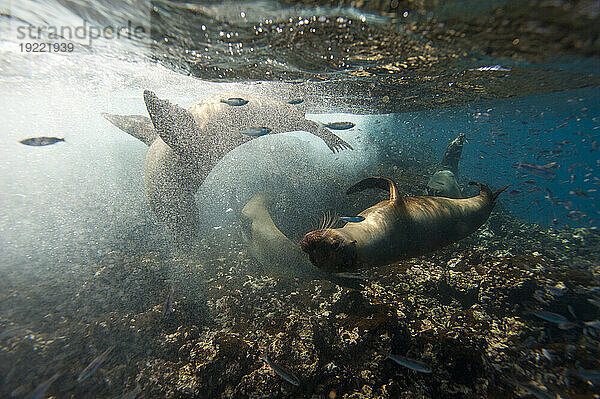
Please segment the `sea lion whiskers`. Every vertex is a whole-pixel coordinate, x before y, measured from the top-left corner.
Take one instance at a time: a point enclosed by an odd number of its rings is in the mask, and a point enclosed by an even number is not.
[[[338,217],[336,213],[331,211],[326,211],[328,212],[324,212],[320,220],[319,228],[316,230],[326,233],[335,225],[338,219]]]

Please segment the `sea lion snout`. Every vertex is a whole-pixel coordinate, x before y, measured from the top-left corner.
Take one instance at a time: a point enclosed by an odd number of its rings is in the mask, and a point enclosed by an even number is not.
[[[301,247],[304,252],[308,253],[311,263],[317,267],[327,272],[336,273],[355,269],[357,261],[356,241],[348,241],[331,229],[311,231],[304,236],[301,242]]]

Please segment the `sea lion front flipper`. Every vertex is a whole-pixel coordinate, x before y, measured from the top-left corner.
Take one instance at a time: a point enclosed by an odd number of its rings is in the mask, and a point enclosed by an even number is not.
[[[391,179],[383,177],[373,176],[375,177],[369,177],[362,180],[350,187],[346,192],[347,196],[348,195],[365,190],[365,189],[376,188],[384,190],[389,191],[390,195],[390,200],[395,200],[399,198],[398,190],[396,184]]]
[[[157,136],[157,133],[150,118],[139,115],[121,115],[105,113],[102,113],[102,116],[118,128],[141,141],[147,145],[150,146]]]
[[[152,91],[144,90],[144,100],[149,114],[155,129],[162,140],[174,150],[180,153],[184,153],[187,149],[191,148],[195,138],[198,138],[198,127],[193,116],[189,111],[166,100],[161,100]]]
[[[353,147],[342,139],[330,131],[322,125],[312,121],[307,120],[305,126],[302,127],[310,133],[318,137],[324,141],[331,150],[335,153],[342,150],[347,149],[353,149]]]

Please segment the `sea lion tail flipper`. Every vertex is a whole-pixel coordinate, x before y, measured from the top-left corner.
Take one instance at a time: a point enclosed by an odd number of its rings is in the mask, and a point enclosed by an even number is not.
[[[157,133],[150,118],[139,115],[121,115],[105,113],[100,114],[110,122],[121,130],[138,139],[147,145],[150,146],[157,136]]]
[[[465,140],[465,133],[460,133],[448,146],[444,154],[440,167],[443,169],[449,170],[456,176],[458,176],[458,169],[460,160],[462,155],[462,151]]]
[[[510,186],[509,184],[506,185],[498,189],[493,191],[492,194],[494,201],[495,201],[498,196]]]
[[[492,191],[488,185],[486,184],[473,181],[471,181],[467,184],[472,185],[476,185],[480,188],[480,193],[485,193],[486,195],[491,197],[492,201],[495,201],[498,196],[505,190],[510,186],[508,185],[503,186],[499,189]]]
[[[373,176],[375,177],[369,177],[362,180],[347,189],[346,194],[348,195],[365,190],[365,189],[376,188],[390,192],[390,200],[395,200],[399,198],[398,190],[396,185],[391,179],[383,177]]]
[[[153,125],[161,139],[174,150],[178,152],[184,152],[189,148],[197,134],[198,127],[193,116],[189,111],[166,100],[161,100],[152,91],[144,90],[144,100]]]
[[[330,131],[321,124],[319,124],[313,121],[306,121],[307,123],[305,127],[308,132],[318,137],[324,141],[331,150],[335,153],[342,150],[347,149],[353,149],[353,147],[335,134]]]

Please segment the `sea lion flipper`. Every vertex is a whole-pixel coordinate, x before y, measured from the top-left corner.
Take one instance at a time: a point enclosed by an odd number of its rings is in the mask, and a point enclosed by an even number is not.
[[[462,153],[462,151],[465,139],[465,133],[460,133],[448,146],[444,154],[440,167],[442,169],[449,170],[456,176],[458,176],[458,168]]]
[[[345,141],[327,129],[324,125],[311,121],[307,120],[305,126],[303,126],[308,132],[318,137],[324,141],[331,150],[335,153],[342,150],[347,149],[353,149],[353,147]]]
[[[102,113],[102,116],[114,125],[123,131],[138,139],[147,145],[150,146],[157,136],[157,133],[150,118],[139,115],[121,115],[105,113]]]
[[[396,184],[391,179],[383,177],[376,176],[372,177],[369,177],[362,180],[350,187],[346,192],[347,196],[348,195],[365,190],[365,189],[376,188],[383,190],[389,191],[390,195],[390,200],[397,200],[399,197],[399,193]]]
[[[166,100],[161,100],[152,91],[144,90],[144,100],[149,114],[155,129],[162,140],[174,150],[181,153],[189,149],[193,139],[197,136],[197,126],[194,117],[191,112]]]
[[[475,185],[479,187],[480,193],[480,194],[483,193],[491,197],[492,201],[495,201],[498,196],[510,186],[508,184],[504,186],[499,189],[492,191],[488,185],[486,184],[473,181],[471,181],[467,184],[471,185]]]

